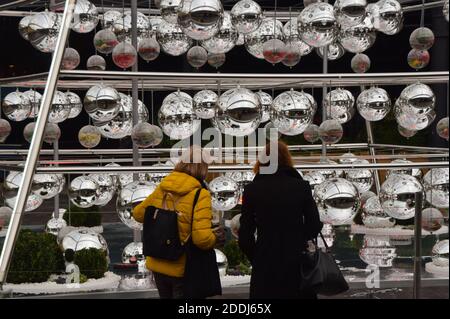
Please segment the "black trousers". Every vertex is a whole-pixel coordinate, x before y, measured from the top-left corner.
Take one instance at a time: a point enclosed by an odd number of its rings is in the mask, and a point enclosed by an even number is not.
[[[153,272],[154,276],[156,285],[161,299],[184,299],[183,282],[183,278],[177,277],[173,277],[169,276],[159,273]]]

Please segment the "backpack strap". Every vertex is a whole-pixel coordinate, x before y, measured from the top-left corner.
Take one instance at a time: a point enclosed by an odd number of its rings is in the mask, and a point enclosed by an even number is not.
[[[184,242],[184,244],[188,242],[191,237],[192,233],[192,230],[194,218],[195,207],[198,201],[202,188],[199,188],[196,192],[194,199],[192,208],[191,221],[191,232],[188,236]]]

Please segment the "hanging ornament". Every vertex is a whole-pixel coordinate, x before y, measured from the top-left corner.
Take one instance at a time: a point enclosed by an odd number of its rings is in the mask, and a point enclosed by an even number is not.
[[[366,10],[367,0],[336,0],[334,7],[334,11],[337,21],[341,28],[345,28],[349,27],[354,26],[362,22],[366,14]]]
[[[315,48],[324,46],[333,43],[337,36],[338,32],[338,25],[334,13],[333,6],[327,3],[317,2],[309,5],[302,11],[298,17],[298,28],[303,41]]]
[[[370,58],[365,54],[361,53],[357,53],[352,59],[351,62],[351,66],[352,70],[356,73],[363,73],[367,72],[370,68],[371,64]]]
[[[89,116],[95,121],[104,122],[108,121],[112,119],[118,114],[121,100],[121,96],[119,94],[114,88],[102,85],[95,85],[89,89],[86,93],[84,100],[84,107]]]
[[[95,48],[99,52],[107,55],[113,52],[114,47],[119,43],[116,36],[114,32],[113,32],[109,29],[105,29],[98,31],[95,35],[93,40]]]
[[[61,17],[60,15],[46,10],[46,11],[38,13],[33,15],[28,25],[29,30],[28,37],[31,44],[38,50],[45,53],[50,53],[54,51],[56,44],[61,23]]]
[[[299,63],[301,59],[302,53],[301,55],[301,50],[300,45],[296,42],[288,42],[285,46],[285,50],[286,54],[282,61],[283,65],[287,66],[291,68]]]
[[[230,51],[236,44],[239,35],[236,29],[233,25],[231,21],[231,16],[228,12],[224,12],[223,19],[219,29],[217,33],[212,37],[208,39],[201,42],[201,44],[208,52],[217,54],[222,53],[226,53]]]
[[[245,38],[245,46],[248,52],[255,57],[259,59],[264,59],[263,48],[264,44],[268,41],[273,39],[284,40],[283,27],[282,23],[278,20],[276,21],[272,18],[265,18],[261,23],[260,27],[255,31],[246,35]]]
[[[315,143],[316,142],[320,139],[319,132],[319,126],[318,126],[314,124],[310,124],[305,130],[303,134],[305,140],[311,143]]]
[[[346,28],[341,28],[339,36],[339,40],[342,46],[348,51],[354,53],[360,53],[365,51],[371,47],[375,43],[376,37],[376,31],[373,25],[372,20],[370,16],[366,16],[364,20],[360,23],[354,26]]]
[[[134,126],[131,133],[131,138],[134,144],[141,148],[146,148],[159,145],[163,139],[163,132],[159,127],[146,122],[142,122]]]
[[[8,136],[10,135],[11,131],[11,126],[9,122],[7,120],[3,119],[0,118],[0,143],[4,143]]]
[[[262,10],[260,6],[255,1],[249,0],[241,0],[234,5],[231,10],[231,15],[232,23],[239,33],[244,34],[248,34],[257,30],[262,22],[263,16]]]
[[[449,139],[449,118],[447,117],[443,118],[437,123],[436,129],[439,136],[444,139],[448,141]]]
[[[376,87],[372,87],[368,89],[363,91],[358,97],[356,102],[358,110],[361,116],[368,121],[379,121],[386,117],[391,109],[391,101],[388,94],[384,89]]]
[[[64,70],[72,70],[77,68],[80,62],[80,56],[77,50],[69,47],[65,49],[63,57],[61,64],[61,68]]]
[[[106,62],[104,58],[102,56],[98,55],[93,55],[89,57],[86,63],[86,66],[88,70],[104,71],[106,68]]]
[[[303,41],[301,39],[298,29],[298,22],[297,18],[293,17],[289,19],[289,21],[284,25],[283,29],[283,33],[285,38],[285,41],[286,45],[292,44],[295,48],[299,49],[299,52],[301,56],[305,56],[311,52],[313,48],[307,44]]]
[[[199,46],[195,46],[191,48],[190,48],[188,52],[187,53],[187,60],[190,65],[195,68],[199,68],[203,66],[207,61],[208,57],[208,53],[207,52],[203,47]]]
[[[58,141],[61,135],[61,131],[58,125],[53,123],[47,123],[44,132],[43,140],[47,143],[49,144],[53,144],[54,142]],[[35,122],[30,122],[24,127],[23,134],[24,137],[27,142],[31,143],[32,137],[34,133],[35,129]]]
[[[31,30],[29,26],[30,21],[31,21],[32,16],[31,14],[24,17],[19,21],[19,25],[18,26],[19,32],[23,39],[27,40],[28,42],[29,38],[29,34]]]
[[[78,95],[72,92],[68,91],[65,94],[66,97],[70,108],[70,112],[68,118],[74,118],[78,116],[81,113],[83,106],[81,99]]]
[[[430,29],[426,27],[422,27],[415,29],[411,34],[409,40],[410,45],[413,49],[422,50],[429,50],[433,45],[435,41],[435,37],[433,31]]]
[[[407,60],[407,61],[410,67],[417,70],[424,68],[429,64],[430,59],[430,55],[428,51],[424,50],[413,49],[408,53]]]
[[[121,42],[116,46],[114,47],[112,55],[113,61],[115,65],[123,69],[126,69],[131,67],[135,64],[137,60],[137,56],[136,49],[130,44],[126,42]]]
[[[95,147],[100,143],[101,139],[101,135],[99,131],[96,126],[89,125],[85,125],[87,126],[82,127],[79,132],[78,135],[78,139],[81,145],[86,148],[90,149]]]
[[[30,101],[31,107],[31,111],[29,115],[29,118],[36,118],[38,114],[42,97],[42,95],[38,92],[32,89],[29,90],[22,93]]]
[[[226,59],[226,55],[223,53],[216,54],[212,53],[208,53],[207,61],[209,65],[217,69],[218,68],[224,64]]]
[[[214,92],[210,90],[203,90],[196,93],[193,98],[193,105],[194,111],[197,116],[202,119],[212,119],[215,115],[215,110],[218,99],[218,95]]]
[[[183,0],[160,0],[160,6],[161,16],[166,22],[174,24],[177,23],[178,11],[179,8],[182,1]]]
[[[17,91],[10,93],[3,99],[2,104],[2,108],[4,113],[9,120],[19,122],[24,120],[29,117],[29,115],[31,112],[31,104],[29,99],[22,93],[17,90]]]
[[[147,37],[145,38],[144,38],[139,42],[138,49],[139,56],[147,62],[155,60],[159,55],[160,53],[160,46],[158,42],[156,41],[155,37]]]
[[[343,135],[343,128],[339,121],[332,119],[328,120],[323,121],[319,127],[319,136],[323,143],[328,144],[334,144],[339,142]]]
[[[109,10],[103,13],[103,28],[112,31],[114,30],[114,23],[118,20],[122,18],[122,13],[116,10]]]
[[[345,53],[346,52],[342,45],[337,41],[336,41],[328,45],[327,55],[329,61],[332,61],[337,60],[342,57]],[[316,48],[316,52],[320,58],[321,57],[323,60],[324,47],[318,47],[320,48]]]
[[[273,39],[266,41],[263,45],[263,55],[265,60],[270,63],[275,64],[281,62],[286,56],[287,55],[286,46],[284,42],[278,39]]]
[[[182,29],[178,25],[169,23],[163,19],[158,27],[156,36],[158,41],[161,46],[162,50],[166,53],[172,56],[179,56],[183,54],[188,51],[192,44],[193,40],[183,33]]]
[[[270,112],[272,107],[273,101],[272,97],[270,94],[266,93],[261,90],[259,90],[256,94],[260,100],[262,113],[261,114],[261,123],[264,123],[270,120]]]
[[[77,0],[76,5],[74,9],[73,15],[73,19],[71,25],[72,30],[78,33],[88,33],[95,29],[99,21],[98,11],[95,5],[90,2],[86,0]]]
[[[399,33],[403,27],[403,12],[401,4],[396,0],[380,0],[374,4],[368,4],[366,9],[374,21],[374,27],[379,31],[388,35],[393,35]]]
[[[119,42],[126,42],[132,45],[132,14],[130,10],[128,10],[123,13],[122,17],[116,20],[114,24],[114,28],[113,30]],[[149,20],[144,14],[138,11],[137,14],[136,28],[137,34],[137,38],[138,44],[142,38],[148,35],[150,29]]]
[[[354,114],[354,106],[355,100],[353,96],[350,91],[341,88],[337,88],[329,92],[325,97],[323,101],[323,105],[327,110],[327,114],[333,119],[338,120],[341,124],[346,123],[351,120]]]

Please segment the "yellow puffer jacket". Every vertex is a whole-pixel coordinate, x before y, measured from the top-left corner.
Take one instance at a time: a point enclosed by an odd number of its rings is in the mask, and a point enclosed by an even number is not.
[[[163,200],[164,194],[168,192],[174,194],[174,200],[178,201],[176,209],[180,214],[178,217],[178,224],[180,239],[183,243],[187,240],[192,231],[192,239],[194,244],[198,247],[205,250],[213,248],[217,239],[211,229],[212,212],[211,205],[211,197],[208,190],[202,189],[195,207],[193,224],[191,228],[192,207],[196,191],[201,187],[201,183],[193,177],[187,174],[179,172],[173,172],[165,177],[155,191],[140,204],[134,208],[133,213],[135,220],[142,223],[144,220],[145,211],[148,206],[153,206],[159,208],[163,208]],[[152,271],[174,277],[184,277],[184,272],[186,259],[184,254],[181,258],[175,261],[170,261],[149,257],[146,260],[146,267]],[[173,209],[173,201],[167,196],[166,203],[167,209]]]

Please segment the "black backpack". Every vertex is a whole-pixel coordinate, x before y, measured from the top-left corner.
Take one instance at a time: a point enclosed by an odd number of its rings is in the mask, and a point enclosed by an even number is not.
[[[185,245],[191,236],[189,235],[185,242],[181,242],[179,237],[178,218],[179,212],[176,211],[176,207],[178,202],[181,198],[174,200],[171,193],[165,193],[163,199],[162,204],[164,208],[157,208],[153,206],[148,206],[145,211],[143,227],[143,254],[150,257],[172,261],[178,260],[182,256],[185,251]],[[194,199],[192,214],[201,192],[201,188],[196,191]],[[166,201],[167,197],[171,197],[173,204],[173,210],[168,209]]]

